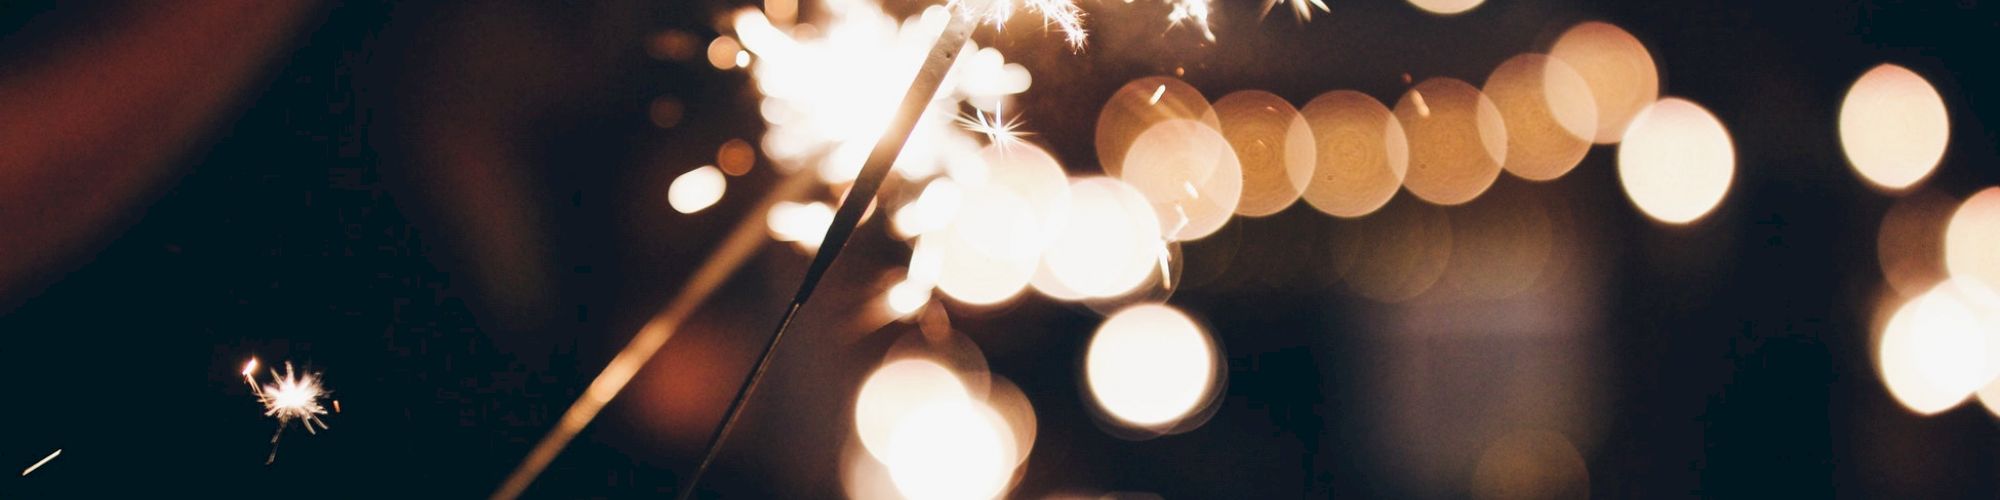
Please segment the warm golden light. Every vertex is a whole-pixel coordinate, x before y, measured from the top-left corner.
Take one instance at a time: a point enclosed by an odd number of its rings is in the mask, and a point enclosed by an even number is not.
[[[1377,210],[1389,201],[1404,182],[1410,159],[1410,152],[1404,129],[1387,107],[1368,95],[1353,91],[1341,90],[1319,95],[1300,110],[1308,123],[1316,144],[1316,168],[1302,195],[1307,202],[1321,212],[1340,217],[1361,217]]]
[[[1591,21],[1578,24],[1562,34],[1552,48],[1550,55],[1570,65],[1586,82],[1595,101],[1597,116],[1594,141],[1599,144],[1612,144],[1622,139],[1629,123],[1638,113],[1656,100],[1659,93],[1659,75],[1652,56],[1642,43],[1625,30],[1607,23]]]
[[[1176,119],[1161,122],[1139,135],[1126,155],[1120,177],[1142,193],[1152,204],[1164,236],[1170,241],[1189,241],[1204,237],[1221,228],[1236,211],[1243,188],[1243,177],[1239,160],[1227,140],[1210,125],[1194,120]]]
[[[775,240],[795,243],[799,248],[810,251],[818,247],[834,217],[834,212],[831,207],[822,202],[801,203],[781,202],[774,205],[767,214],[767,227]]]
[[[1921,414],[1935,414],[1956,406],[1993,381],[2000,368],[2000,298],[1989,288],[1975,281],[1952,279],[1905,303],[1893,314],[1877,341],[1877,365],[1884,383],[1895,398],[1907,408]]]
[[[923,240],[938,239],[942,256],[937,286],[946,295],[965,303],[977,305],[995,304],[1013,297],[1027,285],[1033,274],[1042,248],[1040,241],[1044,234],[1032,205],[1010,190],[989,184],[965,189],[960,207],[948,228]]]
[[[1909,187],[1929,175],[1941,159],[1949,140],[1950,126],[1947,111],[1940,95],[1926,79],[1904,67],[1892,64],[1882,64],[1866,72],[1850,88],[1840,107],[1839,132],[1843,148],[1853,168],[1875,186],[1892,190]]]
[[[1618,168],[1621,185],[1634,204],[1650,217],[1660,221],[1675,224],[1689,223],[1711,212],[1726,195],[1734,176],[1735,154],[1729,133],[1720,121],[1698,104],[1678,98],[1665,98],[1647,108],[1632,120],[1618,151]]]
[[[1886,281],[1903,297],[1915,297],[1946,278],[1944,249],[1947,225],[1959,203],[1955,199],[1932,191],[1920,190],[1901,197],[1885,214],[1878,233],[1877,254],[1879,263]]]
[[[2000,187],[1989,187],[1974,194],[1962,203],[1952,215],[1945,232],[1944,253],[1946,269],[1952,277],[1978,280],[1990,287],[2000,287]]]
[[[1221,132],[1234,149],[1241,163],[1243,172],[1243,191],[1236,213],[1254,217],[1274,214],[1296,203],[1312,176],[1317,155],[1313,132],[1302,115],[1286,100],[1268,92],[1249,90],[1228,94],[1214,103],[1214,110]]]
[[[1457,205],[1470,201],[1490,187],[1500,172],[1501,164],[1508,156],[1508,139],[1506,126],[1495,104],[1478,89],[1463,81],[1449,78],[1431,78],[1416,85],[1395,107],[1395,114],[1407,135],[1410,146],[1410,165],[1403,184],[1413,194],[1429,202],[1442,205]],[[1417,94],[1427,105],[1427,113],[1416,104]]]
[[[669,186],[668,199],[670,206],[679,213],[691,214],[712,206],[722,198],[726,185],[723,173],[714,166],[703,166],[678,176]]]
[[[981,150],[980,158],[987,167],[986,184],[990,187],[1008,189],[1028,205],[1030,221],[1034,228],[1028,242],[1034,246],[1033,251],[1039,252],[1061,232],[1066,222],[1071,197],[1069,180],[1062,166],[1046,151],[1032,144],[1020,143],[1009,145],[989,145]]]
[[[904,317],[916,312],[928,303],[932,289],[931,285],[906,280],[893,285],[885,294],[885,303],[897,317]]]
[[[1421,9],[1435,14],[1450,15],[1462,13],[1477,7],[1482,4],[1484,0],[1408,0],[1411,4]]]
[[[1989,413],[1997,418],[2000,418],[2000,379],[1995,380],[1977,392],[1977,397],[1983,406]]]
[[[962,202],[962,192],[955,182],[947,177],[940,177],[929,182],[916,198],[897,210],[891,219],[892,230],[901,237],[908,238],[930,233],[946,228],[954,217]]]
[[[1016,464],[1014,439],[1004,421],[982,403],[970,400],[941,400],[928,403],[913,410],[897,424],[891,435],[886,456],[880,456],[898,493],[912,500],[994,499],[1004,493],[1012,479]]]
[[[730,176],[739,176],[747,174],[754,166],[756,159],[755,149],[747,142],[742,139],[731,139],[723,144],[717,151],[717,167],[724,173]]]
[[[1431,289],[1442,277],[1452,257],[1453,241],[1452,224],[1444,208],[1406,198],[1390,204],[1373,216],[1343,223],[1343,233],[1334,245],[1337,265],[1346,270],[1344,277],[1349,289],[1359,295],[1379,302],[1394,303],[1408,301]]]
[[[1472,480],[1472,497],[1484,500],[1546,499],[1590,499],[1589,477],[1586,462],[1567,438],[1557,432],[1524,429],[1511,432],[1487,445],[1478,460]]]
[[[1200,120],[1212,128],[1219,128],[1212,115],[1211,105],[1198,90],[1176,78],[1161,76],[1152,76],[1131,81],[1114,93],[1101,110],[1095,129],[1095,144],[1101,167],[1106,174],[1117,177],[1126,163],[1125,157],[1138,137],[1158,124],[1170,120]]]
[[[889,452],[893,434],[899,423],[919,408],[940,401],[968,402],[972,397],[959,377],[948,368],[930,359],[908,358],[889,362],[876,369],[864,382],[855,400],[854,416],[857,435],[871,455],[882,458]]]
[[[1071,186],[1070,214],[1064,231],[1047,250],[1043,257],[1042,266],[1059,286],[1054,290],[1038,281],[1038,288],[1051,295],[1064,294],[1079,298],[1112,297],[1129,291],[1143,283],[1156,267],[1157,257],[1163,244],[1158,220],[1146,198],[1137,190],[1123,182],[1111,178],[1093,177],[1076,180]]]
[[[1218,361],[1214,346],[1204,331],[1180,311],[1162,304],[1146,304],[1129,307],[1110,316],[1096,331],[1087,350],[1085,361],[1086,380],[1092,397],[1099,407],[1120,424],[1144,429],[1159,430],[1171,427],[1200,408],[1212,395]]]
[[[735,38],[726,35],[715,38],[709,45],[707,49],[707,58],[711,65],[718,69],[732,69],[738,67],[741,59],[738,54],[742,52],[742,47]]]
[[[1520,54],[1501,64],[1486,80],[1484,92],[1494,103],[1503,119],[1507,135],[1507,151],[1503,166],[1506,171],[1525,179],[1543,181],[1559,178],[1575,167],[1589,151],[1596,129],[1597,111],[1587,81],[1564,61],[1540,54]]]
[[[1554,226],[1543,199],[1526,190],[1518,181],[1501,181],[1504,185],[1500,185],[1474,201],[1450,211],[1451,251],[1448,265],[1439,282],[1439,289],[1453,292],[1464,298],[1494,300],[1512,297],[1534,287],[1550,263],[1554,250]]]

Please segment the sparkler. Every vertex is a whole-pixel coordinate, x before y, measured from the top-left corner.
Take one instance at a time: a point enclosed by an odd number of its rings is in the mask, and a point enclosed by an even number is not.
[[[993,114],[989,115],[975,108],[972,116],[960,115],[956,121],[966,130],[984,135],[990,143],[1004,149],[1008,147],[1022,143],[1022,137],[1030,133],[1017,131],[1021,123],[1021,119],[1018,115],[1012,120],[1001,118],[1004,112],[1000,106],[996,105]]]
[[[1046,27],[1053,27],[1064,33],[1066,41],[1074,51],[1079,51],[1084,47],[1087,37],[1087,32],[1082,23],[1083,11],[1070,0],[952,0],[949,4],[965,16],[978,18],[997,27],[1003,25],[1014,13],[1018,1],[1020,8],[1040,15]]]
[[[265,416],[277,418],[279,424],[271,440],[272,448],[266,464],[274,463],[278,444],[284,430],[292,420],[299,420],[310,434],[329,427],[317,416],[327,414],[320,400],[328,393],[321,384],[318,373],[297,373],[290,362],[285,363],[285,370],[281,376],[275,369],[270,371],[275,384],[258,386],[253,374],[258,362],[254,358],[247,362],[243,372],[244,376],[265,409]]]
[[[1170,8],[1167,18],[1171,26],[1180,26],[1184,24],[1190,24],[1198,28],[1202,33],[1205,39],[1211,42],[1215,42],[1215,37],[1209,25],[1210,7],[1207,0],[1169,0]]]

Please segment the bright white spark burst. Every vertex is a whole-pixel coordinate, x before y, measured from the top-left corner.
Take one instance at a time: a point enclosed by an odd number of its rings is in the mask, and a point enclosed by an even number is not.
[[[278,426],[272,438],[272,450],[267,460],[267,464],[274,462],[278,443],[283,431],[292,420],[300,420],[307,431],[314,434],[329,427],[318,417],[327,413],[320,401],[329,394],[320,383],[319,375],[315,373],[297,373],[290,362],[285,363],[285,369],[282,375],[274,368],[270,373],[275,383],[260,386],[252,374],[258,363],[254,358],[245,364],[244,377],[265,409],[265,416],[277,418]]]
[[[1022,143],[1022,136],[1031,134],[1017,130],[1022,122],[1018,115],[1011,119],[1004,119],[1001,105],[996,105],[993,113],[989,115],[974,107],[973,115],[960,115],[956,121],[966,130],[984,135],[988,139],[989,143],[1001,148],[1005,148]]]
[[[1215,42],[1215,37],[1209,25],[1210,6],[1207,0],[1168,0],[1171,7],[1167,17],[1172,26],[1180,26],[1184,24],[1189,24],[1199,28],[1205,39],[1211,42]]]
[[[1073,50],[1082,50],[1088,36],[1082,22],[1083,12],[1072,0],[955,0],[953,4],[959,6],[961,13],[978,17],[997,27],[1001,26],[1012,16],[1017,4],[1026,10],[1038,14],[1042,19],[1045,27],[1053,27],[1062,32]]]
[[[1288,4],[1298,19],[1302,21],[1310,21],[1312,14],[1312,9],[1316,8],[1322,12],[1330,12],[1329,7],[1320,0],[1266,0],[1261,15],[1267,15],[1275,5],[1281,2]]]

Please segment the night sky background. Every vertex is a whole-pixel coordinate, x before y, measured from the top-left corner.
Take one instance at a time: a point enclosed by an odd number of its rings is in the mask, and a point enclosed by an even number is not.
[[[1072,56],[1056,37],[1029,30],[974,35],[1032,70],[1035,84],[1018,102],[1032,136],[1075,173],[1095,171],[1095,111],[1127,80],[1176,70],[1212,100],[1235,90],[1263,88],[1300,105],[1326,90],[1357,89],[1393,104],[1407,74],[1479,81],[1507,56],[1544,49],[1575,21],[1601,19],[1628,29],[1654,51],[1664,94],[1700,101],[1731,130],[1737,153],[1736,179],[1720,208],[1690,227],[1665,227],[1641,215],[1620,193],[1611,148],[1598,146],[1572,174],[1545,184],[1502,175],[1493,192],[1537,200],[1567,223],[1562,281],[1510,304],[1383,304],[1349,294],[1325,271],[1328,248],[1365,239],[1365,223],[1337,221],[1300,204],[1270,218],[1234,220],[1216,236],[1183,247],[1188,282],[1168,301],[1204,322],[1227,354],[1227,389],[1212,420],[1188,433],[1135,442],[1115,437],[1093,419],[1078,381],[1081,355],[1100,314],[1030,295],[994,311],[951,305],[951,319],[1033,403],[1041,426],[1016,496],[1137,490],[1175,498],[1464,497],[1468,430],[1536,425],[1564,433],[1586,461],[1591,497],[2000,497],[2000,422],[1973,403],[1931,418],[1904,411],[1879,382],[1869,352],[1885,281],[1876,258],[1876,230],[1895,197],[1870,189],[1845,163],[1835,130],[1839,101],[1854,77],[1885,61],[1929,77],[1952,112],[1952,141],[1940,167],[1919,189],[1961,198],[2000,181],[2000,150],[1988,122],[2000,117],[2000,6],[1976,1],[1824,2],[1494,0],[1462,16],[1434,17],[1397,0],[1327,0],[1334,10],[1301,24],[1279,11],[1260,21],[1253,1],[1217,0],[1216,45],[1165,27],[1148,7],[1084,0],[1094,32],[1089,49]],[[305,15],[218,113],[215,126],[157,151],[167,175],[120,206],[119,216],[0,294],[0,497],[464,498],[488,495],[609,359],[780,175],[763,159],[713,208],[690,217],[667,208],[666,184],[733,137],[755,141],[762,129],[748,73],[649,56],[648,37],[672,29],[711,39],[734,1],[330,2]],[[674,492],[806,264],[802,252],[768,244],[528,490],[532,498],[655,498]],[[862,229],[794,330],[703,490],[725,498],[836,497],[854,390],[895,338],[916,326],[855,320],[908,255],[876,219]],[[45,55],[177,4],[0,1],[0,95]],[[248,357],[320,371],[343,409],[318,436],[287,429],[274,464],[264,465],[273,426],[237,374]],[[686,105],[686,119],[664,130],[648,120],[648,103],[665,94]],[[63,455],[28,477],[13,473],[59,447]],[[1557,380],[1539,392],[1506,381]],[[911,14],[923,4],[893,0],[890,11]],[[1521,402],[1566,410],[1517,412]],[[17,209],[0,220],[43,216]]]

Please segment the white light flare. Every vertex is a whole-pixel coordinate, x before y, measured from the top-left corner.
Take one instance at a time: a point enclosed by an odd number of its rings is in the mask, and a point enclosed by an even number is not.
[[[971,116],[960,115],[956,121],[966,130],[983,135],[991,145],[1002,148],[1006,148],[1023,143],[1022,136],[1030,134],[1017,130],[1022,121],[1018,115],[1012,119],[1005,119],[1000,105],[996,104],[994,111],[989,115],[976,108]]]
[[[678,176],[670,185],[667,193],[669,204],[674,210],[683,214],[693,214],[714,205],[722,198],[726,189],[726,180],[721,170],[713,166],[703,166]]]
[[[1209,24],[1210,8],[1208,0],[1168,0],[1170,7],[1167,18],[1171,26],[1191,25],[1198,28],[1207,41],[1212,42],[1216,40]]]
[[[24,477],[35,471],[61,454],[62,450],[57,448],[55,451],[25,469],[20,475]]]
[[[271,440],[272,450],[265,464],[275,461],[277,446],[284,430],[292,420],[301,421],[305,429],[312,434],[329,427],[318,417],[327,413],[320,401],[329,394],[321,384],[319,373],[297,373],[291,363],[287,362],[283,374],[274,369],[270,371],[274,384],[259,386],[250,372],[257,366],[254,357],[245,367],[246,381],[250,383],[256,396],[265,409],[264,415],[278,419],[278,426]]]
[[[1329,7],[1320,0],[1266,0],[1260,16],[1267,16],[1274,6],[1279,3],[1286,3],[1300,21],[1311,21],[1312,9],[1316,8],[1322,12],[1330,12]]]
[[[1020,8],[1040,16],[1045,27],[1053,27],[1064,34],[1065,40],[1074,51],[1081,51],[1087,40],[1087,31],[1082,24],[1083,12],[1072,0],[954,0],[951,5],[957,8],[961,14],[977,17],[997,28],[1001,26]]]

